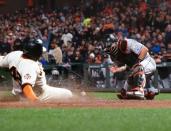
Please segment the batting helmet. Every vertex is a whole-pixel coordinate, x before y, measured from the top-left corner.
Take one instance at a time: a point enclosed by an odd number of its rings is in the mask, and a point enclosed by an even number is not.
[[[41,44],[43,44],[42,40],[38,39],[33,39],[35,40],[29,40],[26,44],[25,42],[24,49],[23,48],[24,55],[25,55],[29,58],[36,61],[40,58],[43,52],[43,45]]]

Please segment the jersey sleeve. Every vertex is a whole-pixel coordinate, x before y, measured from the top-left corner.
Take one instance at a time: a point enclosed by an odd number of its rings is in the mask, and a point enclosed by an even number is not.
[[[127,39],[127,42],[128,46],[127,44],[129,53],[131,51],[138,55],[140,54],[141,50],[144,46],[144,45],[135,40],[131,39]]]
[[[9,55],[5,56],[0,56],[0,67],[9,67],[9,64],[8,59]]]
[[[5,56],[0,56],[0,67],[6,67],[10,68],[18,62],[19,62],[19,60],[22,54],[22,51],[14,51],[9,53]]]

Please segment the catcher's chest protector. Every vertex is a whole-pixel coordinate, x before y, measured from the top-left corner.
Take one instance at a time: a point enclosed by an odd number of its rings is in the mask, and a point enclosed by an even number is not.
[[[130,67],[131,67],[136,64],[137,60],[138,60],[138,56],[134,53],[132,52],[128,54],[122,53],[119,49],[118,53],[117,60],[118,61],[121,63],[128,65]]]

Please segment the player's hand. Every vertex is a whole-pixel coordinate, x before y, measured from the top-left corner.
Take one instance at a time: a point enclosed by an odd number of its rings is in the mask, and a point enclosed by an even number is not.
[[[112,66],[111,68],[110,66],[110,70],[112,73],[116,73],[118,71],[118,67]]]

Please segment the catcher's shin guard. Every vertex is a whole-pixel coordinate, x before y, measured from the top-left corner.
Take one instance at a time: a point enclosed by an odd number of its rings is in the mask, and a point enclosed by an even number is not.
[[[144,69],[143,66],[138,63],[137,65],[136,63],[136,65],[132,67],[132,71],[129,77],[128,78],[127,82],[128,84],[128,90],[126,92],[127,99],[144,99],[144,87],[146,83],[146,78],[144,73]]]
[[[136,64],[136,65],[132,67],[132,71],[128,78],[128,82],[129,86],[133,88],[137,87],[144,88],[144,87],[146,83],[146,79],[143,66],[140,64]]]

